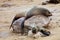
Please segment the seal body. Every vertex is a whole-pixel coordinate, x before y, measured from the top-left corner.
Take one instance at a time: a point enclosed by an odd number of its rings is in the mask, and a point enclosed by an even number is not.
[[[60,3],[60,0],[48,0],[50,1],[42,2],[42,5],[45,5],[49,3],[57,4]]]
[[[51,12],[47,9],[43,8],[33,7],[32,9],[27,12],[26,19],[31,17],[35,15],[43,15],[47,17],[52,16]]]

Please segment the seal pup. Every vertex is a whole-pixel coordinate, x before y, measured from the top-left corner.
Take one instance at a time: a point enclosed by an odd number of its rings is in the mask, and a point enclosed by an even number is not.
[[[33,17],[31,16],[39,15],[43,15],[47,17],[53,16],[52,15],[51,13],[48,9],[44,8],[39,8],[35,6],[36,7],[34,7],[28,11],[26,15],[26,19]]]

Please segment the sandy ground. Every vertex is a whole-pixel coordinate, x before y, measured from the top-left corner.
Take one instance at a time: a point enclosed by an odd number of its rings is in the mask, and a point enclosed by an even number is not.
[[[25,1],[23,0],[24,1],[19,0],[21,1],[17,0],[18,1],[14,0],[10,1],[7,0],[3,1],[5,0],[0,0],[0,40],[60,40],[60,4],[53,4],[41,5],[41,3],[42,1],[37,0],[39,1],[34,0],[34,2],[31,2],[31,0],[26,1],[26,0]],[[9,28],[10,25],[12,21],[14,16],[18,13],[22,12],[26,12],[30,10],[33,6],[43,7],[48,9],[53,15],[51,18],[52,18],[52,20],[50,24],[51,28],[49,30],[51,31],[51,35],[47,37],[40,37],[36,39],[31,38],[26,36],[20,36],[20,34],[18,34],[12,33],[10,29]],[[4,3],[8,3],[13,4],[13,6],[9,7],[1,7],[2,3],[3,5]],[[7,2],[5,2],[5,1],[6,1]]]

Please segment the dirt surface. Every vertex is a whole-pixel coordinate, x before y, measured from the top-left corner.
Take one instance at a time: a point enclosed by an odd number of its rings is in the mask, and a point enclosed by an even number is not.
[[[25,0],[8,0],[10,1],[6,0],[0,0],[0,40],[60,40],[60,4],[53,4],[41,5],[41,2],[43,2],[43,0],[39,0],[41,1],[37,0],[32,0],[34,1],[28,0],[29,1]],[[10,25],[12,21],[14,16],[18,13],[22,12],[26,12],[30,10],[33,6],[36,6],[46,8],[54,15],[50,17],[52,18],[52,20],[50,24],[51,28],[49,30],[51,31],[51,35],[47,37],[40,37],[36,39],[31,38],[27,36],[22,36],[19,34],[12,33],[12,32],[9,28]],[[3,4],[8,4],[8,6],[7,6],[3,7],[5,6],[2,7]],[[47,0],[44,0],[45,1]],[[9,7],[9,5],[10,5],[10,6]],[[13,6],[12,7],[12,5],[13,5]]]

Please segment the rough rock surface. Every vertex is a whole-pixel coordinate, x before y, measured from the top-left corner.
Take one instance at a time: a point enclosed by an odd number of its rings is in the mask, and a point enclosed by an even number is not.
[[[40,27],[38,28],[43,28],[43,26],[49,23],[50,19],[47,17],[40,15],[36,15],[38,16],[34,16],[25,21],[25,25],[28,26],[33,27],[31,26],[35,26],[33,25]]]

